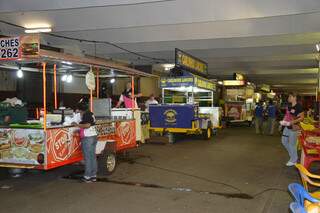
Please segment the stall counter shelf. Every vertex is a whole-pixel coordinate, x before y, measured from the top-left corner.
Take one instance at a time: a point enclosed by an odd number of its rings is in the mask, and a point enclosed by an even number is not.
[[[26,128],[28,127],[21,125],[12,125],[8,127],[4,126],[0,126],[0,167],[19,168],[28,168],[46,170],[81,161],[83,159],[80,139],[79,128],[74,126],[52,126],[45,129],[39,126]],[[105,145],[107,141],[115,141],[114,152],[119,152],[136,147],[135,120],[131,119],[117,119],[113,120],[98,120],[95,126],[98,133],[98,144],[103,141]]]

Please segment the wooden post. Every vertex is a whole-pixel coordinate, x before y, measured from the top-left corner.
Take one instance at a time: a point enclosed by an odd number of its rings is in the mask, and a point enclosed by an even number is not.
[[[99,69],[97,66],[96,70],[97,68],[96,75],[96,96],[99,100],[99,94],[100,90],[99,92],[100,87],[99,82],[100,84],[99,77]]]
[[[132,109],[136,108],[135,107],[135,99],[134,95],[135,97],[134,86],[134,76],[132,76],[131,79],[132,93]]]
[[[43,75],[43,112],[44,110],[43,114],[44,112],[43,117],[43,125],[45,131],[46,129],[46,112],[47,114],[46,110],[47,112],[46,105],[46,63],[44,62],[42,63]]]
[[[58,105],[57,94],[57,77],[56,68],[56,64],[54,64],[54,108],[57,109],[58,109]]]

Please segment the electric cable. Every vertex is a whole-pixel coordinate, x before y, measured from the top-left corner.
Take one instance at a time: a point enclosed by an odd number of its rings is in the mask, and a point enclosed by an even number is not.
[[[231,188],[238,192],[242,194],[244,194],[241,189],[230,184],[223,182],[211,180],[206,178],[195,175],[190,174],[183,172],[170,169],[152,165],[138,162],[136,162],[134,163],[140,165],[144,166],[161,170],[172,173],[180,174],[186,176],[187,176],[201,180],[208,182],[225,186],[229,188]],[[247,195],[253,198],[255,198],[261,195],[270,191],[277,191],[281,192],[288,193],[288,191],[283,189],[275,188],[267,188],[265,189],[252,195],[248,194]]]
[[[52,33],[45,33],[43,34],[58,38],[63,39],[81,42],[92,43],[95,45],[98,44],[102,44],[112,46],[116,48],[131,54],[138,56],[138,59],[144,58],[152,61],[157,63],[161,62],[165,63],[169,63],[167,59],[152,57],[136,52],[125,48],[121,46],[111,42],[106,41],[94,40],[85,39],[77,38],[66,36],[56,34]],[[0,20],[0,23],[15,27],[22,29],[26,29],[25,27],[15,24],[2,20]]]

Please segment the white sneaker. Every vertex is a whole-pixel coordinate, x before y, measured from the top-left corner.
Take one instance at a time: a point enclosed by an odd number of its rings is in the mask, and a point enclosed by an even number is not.
[[[286,164],[286,166],[291,167],[289,166],[294,166],[295,164],[295,163],[288,161]]]

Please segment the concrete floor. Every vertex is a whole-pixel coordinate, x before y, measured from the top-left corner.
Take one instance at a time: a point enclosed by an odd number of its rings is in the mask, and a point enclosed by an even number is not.
[[[279,136],[256,136],[253,129],[246,127],[236,127],[220,131],[211,141],[193,140],[189,139],[172,145],[145,145],[130,153],[129,161],[124,161],[120,163],[115,173],[110,178],[121,183],[103,182],[88,184],[80,183],[76,180],[68,180],[61,177],[74,171],[80,170],[79,166],[70,166],[46,172],[32,172],[19,179],[0,178],[0,195],[1,205],[0,212],[48,212],[71,213],[75,212],[150,213],[156,212],[175,213],[238,212],[266,212],[279,213],[288,212],[288,205],[291,201],[291,196],[286,192],[288,183],[299,181],[298,174],[294,168],[287,168],[285,164],[289,158],[281,145]],[[143,187],[143,185],[129,185],[125,182],[155,184],[162,188]],[[271,190],[260,193],[271,188],[276,188],[281,190]],[[227,196],[239,196],[233,199]],[[239,195],[244,192],[247,196]],[[252,200],[248,195],[253,196]]]

